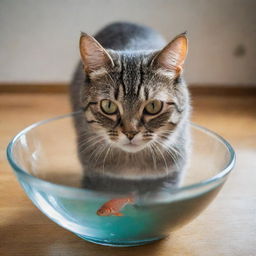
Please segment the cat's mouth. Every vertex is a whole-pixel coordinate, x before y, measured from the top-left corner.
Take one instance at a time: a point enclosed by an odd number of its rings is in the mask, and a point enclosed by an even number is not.
[[[138,147],[139,145],[135,143],[131,142],[124,144],[124,146],[133,147]]]
[[[124,151],[131,153],[135,153],[139,151],[140,151],[145,148],[145,144],[137,144],[133,142],[129,142],[129,143],[122,144],[122,146],[120,148]]]
[[[126,136],[119,137],[119,140],[114,142],[115,143],[111,144],[118,148],[125,152],[134,153],[135,153],[142,150],[146,147],[147,143],[148,142],[143,141],[140,135],[135,135],[137,136],[132,139],[131,140],[127,138],[126,137]]]

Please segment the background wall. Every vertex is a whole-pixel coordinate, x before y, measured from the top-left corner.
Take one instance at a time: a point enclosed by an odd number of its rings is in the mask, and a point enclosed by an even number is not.
[[[216,0],[212,1],[196,0],[111,0],[57,0],[53,1],[47,0],[42,1],[24,0],[0,0],[0,83],[11,82],[69,82],[76,63],[79,57],[78,41],[81,30],[92,34],[104,25],[110,22],[120,20],[133,21],[148,25],[158,30],[169,40],[181,32],[188,31],[190,43],[189,48],[189,56],[186,66],[186,75],[188,82],[197,84],[256,85],[256,17],[255,13],[256,7],[256,0]]]

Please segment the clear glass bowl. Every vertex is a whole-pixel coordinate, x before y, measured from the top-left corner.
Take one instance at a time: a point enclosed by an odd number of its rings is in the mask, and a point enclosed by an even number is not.
[[[127,205],[123,210],[124,215],[119,217],[115,216],[98,216],[96,212],[104,202],[121,195],[106,193],[101,193],[80,187],[83,173],[77,154],[76,141],[76,135],[73,123],[73,117],[79,113],[72,113],[33,124],[22,131],[9,143],[7,150],[7,156],[10,163],[27,195],[40,210],[52,220],[85,240],[101,244],[113,246],[133,246],[148,243],[162,238],[189,222],[199,215],[214,198],[226,180],[235,163],[235,154],[229,143],[218,135],[204,128],[194,124],[190,125],[192,141],[192,149],[190,157],[190,164],[182,183],[178,188],[168,189],[163,197],[148,197],[138,205]]]

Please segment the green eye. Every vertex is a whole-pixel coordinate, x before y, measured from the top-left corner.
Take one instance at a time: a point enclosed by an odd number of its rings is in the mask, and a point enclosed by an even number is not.
[[[105,99],[101,101],[100,105],[101,109],[104,113],[109,115],[114,114],[116,113],[118,108],[116,104],[113,102],[109,100],[107,100]]]
[[[147,114],[154,115],[159,113],[162,109],[163,105],[162,101],[157,100],[153,100],[151,101],[145,106],[144,111]]]

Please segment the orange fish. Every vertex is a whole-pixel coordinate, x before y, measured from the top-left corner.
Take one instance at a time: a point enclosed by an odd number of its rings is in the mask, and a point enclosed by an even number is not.
[[[131,197],[118,198],[107,201],[106,203],[102,205],[100,209],[97,211],[97,215],[102,216],[109,216],[113,215],[118,216],[123,216],[123,215],[120,211],[125,205],[129,204],[134,203],[134,198],[130,196]]]

